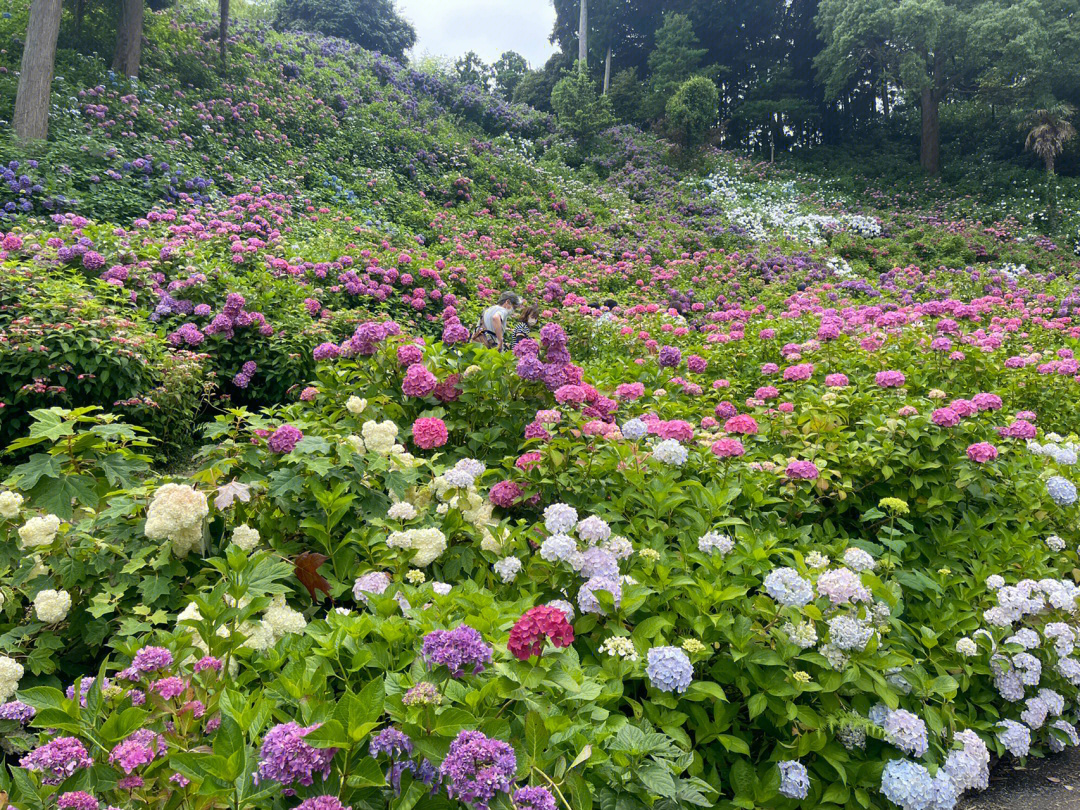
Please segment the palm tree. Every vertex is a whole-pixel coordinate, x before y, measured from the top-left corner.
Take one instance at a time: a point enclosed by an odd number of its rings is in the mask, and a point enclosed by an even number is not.
[[[1049,175],[1054,175],[1054,165],[1056,157],[1062,152],[1066,143],[1076,136],[1077,130],[1068,119],[1076,114],[1076,109],[1068,103],[1059,103],[1048,108],[1034,110],[1021,125],[1021,129],[1028,129],[1024,150],[1030,150],[1044,160]]]

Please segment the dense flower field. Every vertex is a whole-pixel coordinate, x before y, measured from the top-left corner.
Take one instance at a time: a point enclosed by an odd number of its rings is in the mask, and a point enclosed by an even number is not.
[[[54,141],[8,164],[0,199],[0,438],[9,444],[0,507],[0,787],[18,808],[514,808],[521,810],[676,807],[950,810],[964,792],[985,788],[993,759],[1044,755],[1080,743],[1080,566],[1076,416],[1080,395],[1080,263],[1063,234],[1039,233],[1021,208],[1001,218],[992,206],[893,207],[879,189],[847,197],[820,180],[714,153],[702,173],[673,170],[657,140],[624,126],[605,133],[605,149],[579,166],[549,118],[336,41],[243,28],[232,37],[237,74],[219,82],[204,24],[148,17],[149,69],[139,86],[119,81],[94,60],[73,61],[58,81]],[[542,307],[541,328],[502,354],[467,340],[480,310],[507,289]],[[11,54],[2,53],[0,99],[13,94]],[[0,25],[5,36],[23,25],[18,10]]]

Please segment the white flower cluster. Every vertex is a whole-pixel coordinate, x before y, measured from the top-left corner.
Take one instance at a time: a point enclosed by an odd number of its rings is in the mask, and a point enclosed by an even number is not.
[[[32,518],[19,528],[18,533],[24,549],[34,548],[51,544],[55,538],[62,521],[58,516],[50,514],[43,516],[37,516]]]
[[[70,595],[67,591],[49,589],[38,592],[33,601],[36,618],[40,621],[49,625],[59,623],[65,619],[70,609],[72,602]]]
[[[882,228],[878,220],[871,216],[855,215],[847,215],[844,219],[849,230],[865,238],[873,238],[880,237],[882,233]]]
[[[260,541],[260,536],[259,531],[243,523],[242,525],[235,527],[232,534],[231,541],[244,551],[249,553],[257,547]]]
[[[206,496],[191,486],[170,483],[162,486],[157,490],[147,512],[145,535],[151,539],[168,539],[172,544],[173,550],[177,557],[183,558],[203,540],[203,522],[209,511]]]
[[[600,651],[611,656],[634,662],[638,661],[638,654],[633,642],[629,637],[619,636],[611,636],[602,643],[600,647]]]
[[[1040,613],[1048,604],[1053,608],[1073,613],[1078,612],[1077,599],[1080,595],[1080,588],[1070,580],[1043,579],[1038,582],[1029,579],[1018,582],[1015,586],[1004,585],[996,589],[997,605],[985,611],[984,618],[990,624],[1001,627],[1008,627],[1025,616]]]
[[[18,688],[18,684],[24,673],[24,667],[13,659],[6,656],[0,656],[0,703],[5,702],[13,696]]]
[[[499,575],[503,583],[509,583],[513,582],[522,566],[520,559],[512,556],[508,556],[496,562],[493,566],[494,571]]]
[[[387,545],[393,548],[412,550],[416,552],[410,563],[417,567],[424,567],[435,561],[447,548],[447,539],[444,533],[436,528],[417,528],[392,532],[387,539]]]
[[[388,456],[393,451],[398,433],[398,426],[392,421],[388,420],[378,423],[373,420],[368,420],[362,426],[361,431],[365,450],[381,455]]]
[[[356,396],[350,396],[346,403],[346,408],[351,414],[358,415],[366,409],[367,405],[367,400]]]
[[[416,518],[418,514],[416,507],[411,503],[407,501],[399,501],[391,505],[387,513],[387,518],[405,521],[411,520]]]
[[[17,517],[24,501],[23,496],[14,492],[6,490],[0,493],[0,518],[11,519]]]
[[[705,554],[710,554],[717,553],[722,557],[727,555],[734,547],[734,542],[729,536],[718,533],[719,532],[710,531],[700,537],[697,544],[699,551]]]
[[[1027,448],[1031,454],[1048,457],[1060,466],[1073,466],[1077,463],[1080,452],[1080,444],[1070,441],[1063,441],[1061,436],[1051,433],[1046,436],[1047,442],[1043,445],[1032,439],[1027,441]]]

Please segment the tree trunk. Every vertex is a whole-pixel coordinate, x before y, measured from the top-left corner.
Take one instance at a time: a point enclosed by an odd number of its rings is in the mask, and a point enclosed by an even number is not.
[[[587,59],[588,45],[587,41],[588,35],[588,0],[580,0],[579,33],[579,51],[578,55],[579,65],[579,69],[584,70],[587,64]]]
[[[940,171],[940,136],[939,113],[940,94],[934,87],[923,88],[921,102],[921,118],[922,124],[921,131],[920,164],[925,171],[936,176]]]
[[[1045,163],[1048,175],[1051,177],[1053,177],[1055,173],[1055,156],[1052,154],[1047,154],[1045,157]]]
[[[890,118],[890,107],[889,94],[888,79],[883,76],[882,83],[882,96],[883,114],[885,119]]]
[[[113,64],[113,70],[128,77],[137,78],[140,69],[144,8],[144,0],[122,0],[121,15]]]
[[[62,6],[62,0],[32,0],[24,45],[14,113],[14,127],[17,137],[23,141],[47,139],[51,89]]]
[[[610,44],[607,49],[605,61],[605,67],[603,85],[603,95],[607,95],[608,91],[610,79],[612,50]]]
[[[219,0],[220,19],[219,28],[219,46],[221,69],[223,76],[227,69],[227,42],[230,0]]]

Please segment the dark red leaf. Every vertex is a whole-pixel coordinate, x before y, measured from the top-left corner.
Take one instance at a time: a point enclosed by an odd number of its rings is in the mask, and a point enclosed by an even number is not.
[[[316,552],[304,552],[294,560],[294,572],[297,578],[308,591],[313,601],[316,601],[316,592],[320,590],[330,597],[329,582],[319,574],[317,569],[330,558]]]

